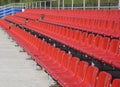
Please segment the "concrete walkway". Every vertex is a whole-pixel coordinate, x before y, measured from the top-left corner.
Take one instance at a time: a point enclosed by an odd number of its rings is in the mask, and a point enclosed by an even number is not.
[[[15,47],[16,43],[13,41],[11,40],[13,39],[8,39],[9,35],[8,37],[7,33],[0,28],[0,87],[49,87],[48,84],[49,86],[49,81],[48,76],[44,71],[40,70],[38,70],[38,66],[36,66],[36,64],[33,60],[29,60],[30,56],[29,56],[24,52],[20,52],[21,48],[19,47]]]

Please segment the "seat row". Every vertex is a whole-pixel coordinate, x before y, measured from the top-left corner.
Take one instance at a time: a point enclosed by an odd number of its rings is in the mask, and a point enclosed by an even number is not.
[[[94,58],[109,64],[116,67],[120,69],[120,51],[119,49],[120,45],[120,41],[115,39],[109,40],[111,39],[107,37],[103,37],[98,35],[95,36],[94,34],[89,34],[85,32],[81,32],[76,30],[73,30],[65,28],[54,26],[53,25],[40,22],[36,22],[29,20],[27,24],[24,26],[39,33],[47,36],[50,38],[54,39],[55,40],[71,47],[78,50],[79,51],[91,56]]]
[[[4,18],[14,21],[12,22],[16,22],[20,24],[25,24],[26,20],[27,19],[25,19],[18,17],[10,15],[6,15],[6,17]]]
[[[60,50],[59,48],[55,48],[55,47],[47,43],[43,40],[41,40],[21,29],[14,26],[11,26],[9,33],[17,42],[20,45],[35,59],[35,61],[43,67],[44,67],[47,72],[56,80],[64,87],[110,87],[111,80],[112,78],[110,74],[102,71],[102,72],[99,73],[99,76],[98,73],[99,71],[97,67],[93,66],[89,66],[87,62],[81,61],[77,58],[76,57],[72,57],[72,55]],[[115,79],[112,84],[112,87],[119,87],[120,85],[120,79]]]
[[[29,19],[36,20],[40,20],[41,16],[40,14],[31,13],[29,14],[30,13],[18,12],[20,13],[16,13],[16,17],[17,16]]]
[[[16,15],[20,17],[29,18],[29,19],[38,20],[46,22],[55,24],[59,25],[66,26],[73,28],[77,28],[77,29],[91,32],[105,35],[110,36],[116,37],[119,38],[120,36],[120,21],[115,19],[99,19],[88,17],[68,17],[70,16],[66,17],[66,16],[45,15],[44,20],[41,20],[40,14],[28,13],[17,13]]]
[[[23,13],[30,13],[28,14],[32,13],[39,14],[55,15],[60,16],[75,17],[85,17],[90,18],[88,17],[92,18],[105,19],[114,19],[119,20],[120,16],[120,11],[118,10],[65,10],[67,9],[63,10],[57,10],[53,9],[55,10],[43,9],[25,9],[25,12]]]
[[[70,29],[57,26],[53,25],[40,22],[37,22],[29,20],[28,21],[25,26],[24,24],[23,26],[24,26],[44,35],[48,36],[48,37],[58,41],[71,47],[90,56],[91,56],[96,59],[111,65],[115,67],[120,69],[120,53],[119,49],[120,41],[114,39],[110,41],[110,38],[104,37],[98,35],[96,36],[93,34],[89,34],[85,32],[81,32],[76,30],[72,30]]]
[[[112,20],[104,20],[106,19],[102,20],[101,19],[97,19],[93,18],[95,19],[87,18],[74,18],[61,16],[47,15],[46,15],[44,19],[45,22],[51,22],[55,24],[66,26],[79,29],[82,30],[88,31],[91,32],[105,35],[109,36],[120,37],[120,21]]]
[[[3,19],[0,19],[0,26],[5,29],[9,29],[10,24]]]

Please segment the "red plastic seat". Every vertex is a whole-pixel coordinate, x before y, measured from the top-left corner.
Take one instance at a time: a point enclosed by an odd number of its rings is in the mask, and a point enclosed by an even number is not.
[[[87,47],[85,47],[82,51],[89,55],[91,54],[92,56],[91,52],[92,54],[92,51],[96,51],[96,50],[98,47],[99,41],[100,43],[100,38],[103,38],[100,36],[96,36],[93,40],[91,45]]]
[[[63,72],[59,72],[54,74],[55,77],[56,75],[56,80],[57,78],[58,82],[63,79],[66,78],[74,77],[75,75],[75,73],[77,69],[79,61],[80,61],[79,58],[73,57],[68,64],[67,71]]]
[[[62,86],[65,87],[66,84],[76,83],[82,81],[84,78],[85,77],[88,66],[88,63],[83,61],[80,61],[78,65],[77,69],[74,76],[72,77],[68,77],[60,79],[59,81]]]
[[[81,50],[85,48],[90,48],[95,37],[94,34],[89,34],[84,43],[83,42],[83,47],[82,45]]]
[[[78,31],[74,30],[71,30],[72,34],[70,37],[70,39],[68,41],[68,45],[74,48],[76,44],[76,42],[77,44],[79,39],[80,41],[80,36],[82,33]]]
[[[56,70],[56,66],[54,69],[54,66],[51,66],[48,70],[48,71],[54,78],[54,73],[57,73],[63,71],[61,72],[65,72],[67,69],[69,63],[72,57],[73,56],[69,54],[65,54],[62,59],[61,63],[59,67],[58,66]]]
[[[77,43],[76,46],[76,48],[80,50],[80,46],[81,48],[84,43],[88,35],[88,33],[84,32],[82,33],[81,33]]]
[[[58,83],[60,79],[64,78],[73,77],[74,76],[79,62],[79,58],[75,58],[75,57],[71,59],[68,63],[66,69],[66,71],[62,71],[60,72],[54,73],[55,79],[58,80]]]
[[[102,36],[99,40],[99,44],[98,42],[97,47],[94,48],[96,49],[91,50],[90,55],[99,60],[101,60],[102,56],[101,58],[102,54],[105,54],[108,48],[110,41],[110,39],[105,37],[103,38]]]
[[[72,57],[72,55],[69,54],[65,54],[65,56],[63,57],[63,60],[62,60],[63,61],[61,65],[61,67],[59,67],[58,69],[52,69],[50,72],[53,78],[55,79],[57,79],[58,75],[57,73],[60,73],[60,72],[62,73],[63,72],[63,73],[66,72],[68,69],[69,64]],[[61,71],[63,71],[61,72]]]
[[[46,64],[49,64],[50,63],[50,64],[54,64],[57,57],[57,54],[59,54],[60,50],[59,49],[54,48],[51,46],[51,51],[49,50],[49,47],[46,45],[45,50],[43,50],[44,53],[43,53],[43,55],[40,54],[39,56],[38,59],[36,59],[37,63],[40,64],[43,67],[45,68]],[[45,53],[47,52],[48,54]],[[45,50],[47,50],[45,51]],[[53,61],[54,60],[54,61]]]
[[[116,22],[116,26],[114,28],[113,36],[116,37],[120,37],[120,21],[118,22]]]
[[[112,86],[113,87],[120,87],[120,79],[115,79],[114,81],[113,79]]]
[[[120,45],[119,40],[112,40],[110,44],[109,48],[106,53],[105,55],[104,53],[102,60],[109,64],[111,64],[114,58],[115,58],[119,51],[119,43]]]
[[[65,54],[65,52],[64,51],[60,51],[57,53],[56,54],[57,51],[53,53],[55,53],[55,57],[54,55],[50,57],[53,57],[51,61],[44,62],[44,68],[49,72],[50,69],[53,68],[51,69],[55,68],[57,69],[58,68],[59,68],[61,63],[63,59],[63,57]]]
[[[98,73],[98,68],[93,66],[89,66],[88,68],[84,79],[78,83],[75,83],[67,84],[63,87],[95,87],[97,75]]]
[[[99,73],[98,79],[96,83],[96,86],[94,87],[110,87],[110,85],[112,77],[110,74],[102,71],[102,72]]]
[[[120,51],[116,57],[112,59],[112,65],[115,66],[115,67],[120,69]]]

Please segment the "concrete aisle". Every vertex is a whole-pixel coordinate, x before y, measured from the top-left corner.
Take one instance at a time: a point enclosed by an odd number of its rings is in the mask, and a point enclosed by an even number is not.
[[[22,49],[19,47],[15,47],[16,43],[14,42],[10,39],[7,38],[9,37],[0,27],[0,87],[50,87],[48,86],[49,82],[47,74],[43,71],[42,70],[38,70],[38,66],[36,66],[36,64],[33,60],[29,60],[29,56],[24,52],[18,52]]]

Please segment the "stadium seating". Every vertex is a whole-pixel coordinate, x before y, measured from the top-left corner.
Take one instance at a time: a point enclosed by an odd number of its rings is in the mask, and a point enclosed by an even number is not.
[[[72,10],[74,11],[66,10],[59,10],[61,11],[55,10],[43,10],[35,9],[37,10],[27,9],[25,12],[21,13],[16,13],[16,15],[22,17],[31,19],[36,20],[38,20],[46,22],[60,25],[65,26],[66,26],[79,29],[80,30],[82,30],[96,33],[101,34],[103,34],[109,36],[117,37],[118,38],[120,34],[119,28],[120,30],[119,14],[120,12],[117,10],[109,10],[111,11],[105,10],[106,11],[92,10],[94,11],[88,10],[84,11],[80,10]],[[44,16],[44,20],[40,18],[42,13],[43,14],[46,16]],[[114,12],[114,16],[112,15]],[[76,14],[73,13],[75,12]]]
[[[99,70],[96,66],[92,66],[90,65],[86,62],[81,60],[81,58],[75,57],[71,54],[64,51],[50,44],[43,40],[36,37],[36,36],[32,35],[25,30],[21,28],[19,28],[19,24],[24,27],[30,30],[34,31],[38,33],[46,36],[49,38],[68,46],[86,55],[88,55],[94,59],[110,65],[111,65],[119,70],[120,68],[120,39],[119,41],[120,35],[120,18],[119,20],[120,15],[120,11],[116,10],[84,10],[86,11],[80,10],[56,10],[30,9],[26,9],[25,12],[20,12],[15,14],[14,16],[8,15],[5,17],[8,22],[4,21],[6,20],[0,19],[0,26],[7,30],[8,34],[34,59],[40,66],[44,68],[47,73],[52,77],[63,87],[120,87],[120,79],[113,79],[113,81],[111,84],[112,78],[111,74],[108,73],[104,71],[99,71]],[[14,26],[13,24],[9,24],[9,21],[13,23],[18,24],[18,27]],[[41,15],[45,15],[43,19],[41,19]]]
[[[118,38],[120,37],[120,29],[119,31],[120,27],[120,22],[115,20],[99,20],[95,19],[97,20],[93,19],[85,19],[81,18],[83,19],[77,18],[76,17],[76,22],[71,18],[67,19],[69,18],[65,18],[61,19],[62,20],[61,23],[65,24],[67,23],[63,23],[70,19],[69,23],[70,22],[68,25],[71,25],[75,27],[76,25],[81,27],[78,29],[91,32],[99,34],[103,34],[108,36],[112,36]],[[21,21],[23,25],[25,23],[25,19],[23,18],[18,17],[14,16],[9,16],[11,15],[5,17],[10,20],[11,17],[13,20],[14,21],[16,21],[17,18],[18,19],[20,20],[17,20],[17,22],[20,24],[21,24]],[[30,15],[30,20],[31,18],[31,16],[34,15],[33,13],[32,15],[28,14],[25,13],[26,15],[25,18],[28,18],[29,17],[28,15]],[[54,15],[53,18],[47,17],[53,20],[55,20],[55,17]],[[60,19],[56,19],[57,20],[53,22],[57,23],[59,20],[60,22]],[[45,22],[47,21],[45,16],[44,20]],[[24,15],[24,13],[23,13],[19,13],[19,14]],[[80,23],[78,22],[79,20],[80,22]],[[33,19],[36,20],[38,19]],[[13,18],[15,18],[14,20]],[[40,19],[40,16],[39,17]]]
[[[67,9],[63,10],[59,10],[53,9],[54,10],[44,9],[26,9],[24,13],[29,13],[30,14],[31,13],[38,14],[53,15],[63,16],[72,17],[86,17],[97,18],[110,19],[108,18],[114,19],[118,19],[119,18],[119,14],[120,14],[119,10],[84,10],[86,11],[82,10],[68,10],[70,9],[66,10]],[[17,13],[18,14],[21,12]],[[114,12],[114,16],[113,14]]]
[[[23,30],[13,25],[14,26],[11,26],[8,33],[12,36],[13,39],[17,41],[18,44],[24,48],[24,50],[30,54],[40,66],[44,67],[47,72],[55,79],[64,87],[108,87],[110,86],[111,76],[111,75],[105,72],[100,72],[98,77],[98,68],[94,66],[89,66],[87,62],[81,61],[77,58],[76,57],[72,57],[72,55],[60,50],[60,49],[53,46],[47,43],[43,40],[39,39]],[[113,82],[113,87],[119,87],[120,82],[119,79],[115,79]],[[52,50],[49,50],[50,49]],[[60,72],[61,71],[63,72]]]
[[[35,22],[30,20],[25,24],[27,25],[22,25],[33,30],[44,35],[48,36],[48,37],[56,40],[71,47],[76,49],[93,57],[108,64],[110,64],[118,68],[120,68],[119,61],[120,63],[119,59],[118,54],[119,56],[119,47],[120,41],[118,40],[114,40],[114,39],[110,41],[110,39],[106,37],[98,36],[100,35],[94,36],[94,34],[89,34],[85,32],[81,32],[76,30],[72,30],[53,25],[40,22]],[[7,19],[11,20],[8,18],[7,18]],[[17,21],[16,23],[18,23]]]

